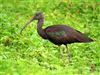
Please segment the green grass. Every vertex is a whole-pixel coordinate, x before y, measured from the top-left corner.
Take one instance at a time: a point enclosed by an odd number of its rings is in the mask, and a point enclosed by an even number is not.
[[[75,0],[70,1],[64,0],[0,0],[0,75],[79,75],[77,74],[84,75],[99,75],[100,73],[100,4],[99,0],[90,0],[92,1],[86,0],[87,1]],[[50,42],[41,38],[38,34],[36,30],[36,26],[37,22],[33,22],[24,30],[22,35],[19,34],[20,31],[22,27],[33,15],[36,11],[43,11],[45,15],[45,19],[44,28],[50,25],[55,24],[66,24],[84,33],[95,40],[94,42],[88,43],[75,43],[68,45],[69,49],[73,56],[70,63],[65,63],[61,60],[60,55],[59,47],[56,46]],[[65,68],[64,64],[66,64]]]

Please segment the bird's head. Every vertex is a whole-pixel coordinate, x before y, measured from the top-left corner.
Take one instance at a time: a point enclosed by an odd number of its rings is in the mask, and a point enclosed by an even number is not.
[[[45,18],[44,17],[42,12],[36,12],[34,16],[33,15],[33,20],[37,20]]]
[[[36,12],[32,18],[24,25],[20,32],[21,34],[22,32],[27,26],[29,24],[34,20],[37,20],[44,19],[43,13],[41,12]]]

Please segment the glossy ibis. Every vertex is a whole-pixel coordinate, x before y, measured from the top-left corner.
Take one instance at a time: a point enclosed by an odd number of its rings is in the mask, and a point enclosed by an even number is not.
[[[49,26],[47,28],[43,29],[42,26],[44,22],[44,16],[42,12],[38,12],[36,13],[35,14],[33,18],[32,16],[32,19],[23,26],[25,27],[22,28],[20,33],[22,33],[23,29],[30,23],[34,20],[38,20],[37,27],[37,31],[40,36],[44,39],[46,39],[55,44],[56,45],[62,45],[62,44],[66,45],[67,48],[67,44],[70,44],[76,42],[89,42],[94,41],[92,39],[84,35],[84,34],[77,30],[73,28],[66,25],[60,24]]]

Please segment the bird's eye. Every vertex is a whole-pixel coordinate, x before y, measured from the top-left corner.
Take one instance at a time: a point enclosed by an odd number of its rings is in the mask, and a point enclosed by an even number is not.
[[[35,15],[38,16],[38,14]]]

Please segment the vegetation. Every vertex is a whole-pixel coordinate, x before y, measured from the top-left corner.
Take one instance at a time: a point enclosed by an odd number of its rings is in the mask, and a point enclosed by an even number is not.
[[[82,0],[72,0],[74,1],[68,0],[0,0],[0,75],[68,75],[79,75],[77,74],[84,75],[91,75],[89,74],[95,75],[99,75],[100,73],[100,4],[99,0]],[[75,43],[68,45],[69,49],[73,56],[72,55],[71,62],[64,63],[62,59],[61,60],[59,48],[47,40],[42,39],[37,33],[36,26],[37,22],[35,21],[33,22],[24,30],[22,35],[19,34],[20,31],[22,27],[33,15],[36,11],[43,11],[45,15],[45,19],[44,28],[50,25],[57,24],[67,24],[72,27],[84,33],[90,37],[94,40],[94,42],[88,43]]]

